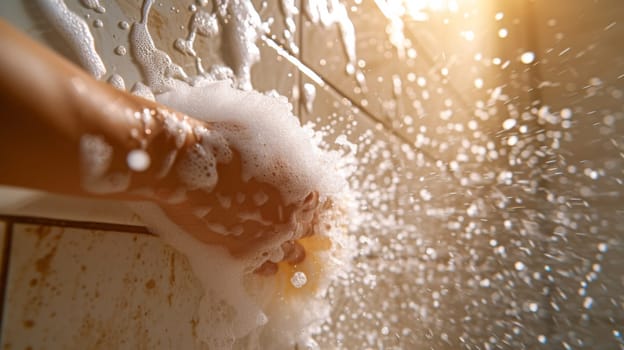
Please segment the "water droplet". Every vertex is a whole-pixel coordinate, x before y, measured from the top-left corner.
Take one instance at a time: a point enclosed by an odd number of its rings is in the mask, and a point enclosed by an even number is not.
[[[605,243],[599,243],[598,246],[598,250],[602,253],[606,253],[608,250],[608,245]]]
[[[479,78],[477,78],[476,80],[475,78],[474,84],[475,88],[480,89],[483,87],[484,83],[483,79]]]
[[[514,266],[517,271],[521,271],[525,269],[526,267],[526,266],[523,262],[519,261],[517,261],[514,265]]]
[[[591,309],[593,305],[594,301],[592,297],[586,297],[583,302],[583,307],[586,309]]]
[[[127,54],[127,50],[124,45],[120,45],[116,47],[115,46],[114,53],[120,56],[123,56]]]
[[[542,344],[546,344],[547,342],[547,337],[543,335],[538,335],[537,340],[538,338],[538,341]]]
[[[537,312],[539,308],[539,305],[537,303],[533,302],[529,304],[529,310],[532,312]]]
[[[128,165],[132,170],[137,172],[141,172],[145,170],[149,167],[150,163],[150,157],[148,153],[140,149],[136,149],[129,152],[126,160]]]
[[[516,125],[516,119],[510,118],[504,121],[502,125],[503,127],[503,129],[508,130],[512,128]]]
[[[535,59],[535,55],[533,52],[529,51],[523,53],[520,58],[521,62],[525,64],[531,64]]]
[[[296,288],[300,288],[304,286],[307,282],[307,277],[305,273],[299,271],[294,273],[290,280],[291,284]]]

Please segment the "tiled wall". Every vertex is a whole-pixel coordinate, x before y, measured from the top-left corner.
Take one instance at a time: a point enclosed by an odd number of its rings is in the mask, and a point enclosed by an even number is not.
[[[8,230],[4,234],[4,244],[9,244],[10,257],[3,260],[4,300],[2,318],[2,349],[80,348],[84,349],[141,348],[194,348],[193,330],[196,319],[196,306],[202,293],[184,258],[139,226],[76,222],[52,219],[39,219],[5,216],[4,221]]]
[[[418,125],[434,130],[441,123],[438,115],[449,95],[467,107],[456,110],[467,112],[485,93],[474,88],[474,80],[484,72],[465,69],[457,62],[448,82],[440,72],[448,51],[460,54],[454,59],[469,62],[480,49],[502,52],[528,50],[545,53],[552,45],[554,54],[544,57],[549,63],[530,69],[515,61],[498,76],[484,76],[491,87],[508,82],[519,106],[529,106],[539,98],[556,108],[581,103],[587,110],[621,106],[622,102],[602,95],[587,101],[565,91],[569,83],[584,82],[595,75],[617,77],[623,72],[617,35],[604,35],[605,23],[618,22],[611,30],[621,30],[622,1],[608,1],[613,11],[600,10],[600,17],[587,16],[595,10],[593,1],[578,2],[576,7],[566,0],[525,2],[507,2],[503,24],[513,34],[505,41],[492,42],[478,37],[470,46],[462,38],[447,39],[441,34],[450,32],[449,26],[431,26],[427,23],[407,23],[406,32],[417,48],[417,56],[405,67],[387,40],[386,20],[371,1],[365,1],[349,14],[356,28],[358,57],[366,62],[367,91],[356,93],[360,88],[353,77],[344,75],[346,60],[337,28],[314,25],[301,14],[294,16],[300,30],[294,40],[301,52],[292,56],[321,77],[321,86],[267,44],[261,46],[263,60],[251,71],[258,90],[276,89],[290,99],[299,117],[343,130],[354,120],[358,122],[349,138],[355,141],[361,134],[371,131],[375,140],[411,141],[414,136],[396,117],[410,113]],[[147,232],[133,214],[119,205],[44,196],[19,209],[5,210],[0,218],[1,246],[4,302],[2,313],[2,345],[5,349],[72,348],[193,348],[193,329],[196,319],[194,307],[201,293],[184,259]],[[488,237],[477,238],[465,247],[447,229],[447,219],[416,213],[405,218],[425,233],[424,242],[408,236],[406,243],[422,254],[427,243],[437,248],[438,256],[426,261],[427,270],[395,273],[380,256],[362,256],[359,261],[385,273],[375,288],[363,288],[359,299],[345,298],[335,310],[336,320],[345,309],[362,313],[360,302],[364,299],[369,310],[381,310],[391,294],[394,307],[386,311],[399,318],[387,323],[391,330],[383,342],[389,346],[436,349],[537,347],[560,349],[565,345],[602,349],[620,348],[612,332],[624,322],[621,294],[624,282],[622,232],[621,198],[605,196],[591,202],[592,210],[612,213],[611,225],[600,233],[614,242],[602,265],[602,280],[590,287],[605,298],[595,301],[602,306],[589,313],[581,309],[583,301],[580,295],[566,294],[567,303],[552,305],[562,299],[558,291],[578,288],[545,281],[529,285],[518,282],[505,302],[535,301],[540,311],[529,316],[505,317],[505,303],[480,304],[482,300],[490,300],[494,291],[464,288],[476,271],[444,271],[454,253],[466,256],[471,248],[481,252],[485,260],[479,275],[493,276],[502,271],[514,271],[513,260],[486,260],[491,251]],[[440,206],[453,206],[465,210],[469,202],[492,189],[485,185],[459,194],[456,180],[434,165],[436,160],[453,160],[460,135],[449,134],[439,138],[450,142],[450,148],[441,148],[438,142],[420,146],[430,162],[411,167],[414,181],[403,183],[405,195],[393,203],[398,209],[408,197],[426,187]],[[401,301],[414,300],[433,304],[433,293],[446,292],[443,302],[426,323],[414,312],[400,308]],[[275,17],[274,32],[266,39],[288,47],[282,34],[283,16],[277,1],[269,1],[262,12],[263,18]],[[487,17],[463,21],[481,36],[496,36],[497,27],[491,25],[494,13],[500,9],[493,6]],[[362,343],[367,331],[383,327],[376,318],[362,318],[359,331],[345,334],[344,346]],[[419,115],[411,101],[424,93],[419,85],[409,79],[410,72],[427,79],[431,99],[421,100],[430,115]],[[594,158],[605,155],[600,145],[580,142],[565,157]],[[574,56],[558,55],[569,46],[585,47],[602,37],[613,41],[596,46],[598,51]],[[576,127],[579,140],[600,139],[599,129],[590,127],[597,121],[589,118]],[[595,256],[595,246],[580,238],[569,242],[580,258]],[[302,100],[303,84],[315,84],[316,98],[311,111],[307,111]],[[422,255],[414,253],[399,257],[397,264],[423,266]],[[560,85],[534,93],[536,75]],[[131,17],[138,15],[138,1],[119,1]],[[535,25],[514,21],[513,13],[531,12]],[[385,186],[383,174],[374,161],[368,165],[379,186]],[[395,75],[404,81],[402,97],[394,96],[392,81]],[[500,128],[501,119],[491,119],[480,126],[494,133]],[[392,161],[396,169],[410,162],[399,151]],[[483,218],[501,227],[503,217],[497,211]],[[558,31],[580,42],[551,42]],[[478,321],[469,330],[455,324],[471,316]],[[527,261],[528,271],[543,269],[543,261],[536,259]],[[537,333],[561,342],[538,345]],[[412,285],[422,277],[427,281],[408,290],[397,290],[397,286]],[[381,244],[389,244],[395,237],[377,236]],[[395,341],[396,332],[409,327],[411,331]],[[535,210],[552,210],[541,203],[532,203]],[[509,333],[515,332],[516,343],[505,343]],[[495,169],[505,164],[495,161],[484,165]],[[537,246],[533,254],[541,254],[549,247]],[[539,227],[540,232],[553,232],[553,227]],[[469,113],[453,116],[465,122]],[[514,243],[497,236],[500,245]],[[551,18],[557,18],[557,27],[548,26]],[[581,336],[586,343],[575,344],[573,340]],[[160,15],[163,24],[174,18]],[[468,346],[461,338],[469,331]],[[361,234],[375,236],[374,228]],[[162,45],[172,38],[158,37]],[[621,192],[619,186],[604,191]],[[553,294],[539,293],[549,287]],[[594,61],[602,56],[608,63]],[[155,7],[165,14],[167,7]],[[435,279],[425,279],[435,271]],[[357,2],[344,1],[349,7]]]

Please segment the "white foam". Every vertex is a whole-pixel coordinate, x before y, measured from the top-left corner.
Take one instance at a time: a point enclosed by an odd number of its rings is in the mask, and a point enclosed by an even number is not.
[[[311,114],[316,94],[316,86],[310,83],[305,83],[303,86],[303,90],[304,94],[303,94],[306,111]]]
[[[110,173],[109,168],[111,164],[113,156],[113,148],[107,143],[103,137],[95,135],[83,134],[80,140],[80,158],[82,187],[87,191],[93,193],[115,193],[123,191],[129,187],[130,177],[130,173]]]
[[[228,50],[229,62],[229,66],[233,69],[238,81],[238,86],[245,90],[252,90],[251,75],[251,67],[260,60],[260,52],[256,44],[259,37],[266,29],[252,2],[245,0],[217,0],[218,13],[223,20],[223,38],[228,44],[223,48]]]
[[[95,47],[95,42],[88,24],[81,18],[67,7],[63,0],[39,0],[38,3],[40,8],[52,26],[61,36],[77,56],[82,66],[86,70],[97,79],[101,79],[106,74],[106,68]]]
[[[106,11],[105,7],[101,5],[99,0],[81,0],[81,3],[87,8],[95,11],[102,14],[106,12]]]
[[[355,28],[348,15],[348,12],[344,4],[340,3],[339,0],[309,0],[305,2],[305,12],[308,18],[315,24],[321,24],[326,27],[337,24],[341,34],[341,41],[348,59],[348,67],[352,67],[354,74],[356,65],[356,43]]]
[[[176,64],[172,62],[171,58],[163,51],[156,48],[148,29],[148,19],[153,0],[146,0],[143,5],[141,20],[133,24],[130,34],[130,43],[131,51],[134,57],[139,64],[143,73],[147,84],[153,92],[161,92],[169,90],[173,85],[175,80],[187,80],[188,76],[182,68]]]
[[[324,193],[338,192],[343,183],[331,174],[332,167],[324,160],[323,153],[313,141],[308,133],[302,129],[298,119],[293,116],[290,105],[282,100],[264,95],[254,91],[240,91],[223,82],[206,82],[193,87],[180,83],[175,90],[157,96],[158,101],[177,110],[197,118],[216,123],[214,128],[224,137],[227,142],[240,152],[243,164],[243,178],[247,180],[253,177],[281,189],[284,199],[289,203],[303,199],[312,188]],[[236,125],[241,127],[226,127],[226,125]]]

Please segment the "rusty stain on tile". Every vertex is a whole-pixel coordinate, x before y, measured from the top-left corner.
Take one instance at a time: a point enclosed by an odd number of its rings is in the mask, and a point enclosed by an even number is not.
[[[172,343],[190,349],[196,347],[192,326],[202,291],[184,259],[153,236],[123,234],[112,232],[91,231],[69,228],[47,227],[16,224],[14,232],[14,239],[6,291],[5,318],[2,333],[2,347],[21,348],[34,347],[110,349],[122,347],[133,348],[152,348]]]

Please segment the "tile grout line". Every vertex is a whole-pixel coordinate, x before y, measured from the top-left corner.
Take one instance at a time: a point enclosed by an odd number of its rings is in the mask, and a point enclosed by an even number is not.
[[[21,224],[42,225],[69,228],[78,228],[91,230],[110,231],[114,231],[126,233],[142,234],[153,235],[145,226],[122,224],[108,223],[85,221],[69,220],[30,216],[8,215],[0,214],[0,220],[4,220],[12,224]]]
[[[13,220],[6,220],[5,233],[2,259],[0,269],[0,344],[4,343],[2,338],[3,334],[2,330],[4,329],[3,325],[4,321],[4,317],[6,301],[5,299],[7,294],[9,269],[11,248],[12,244],[13,232]]]
[[[340,97],[349,101],[352,106],[361,111],[363,115],[373,122],[381,124],[389,134],[397,138],[419,152],[425,157],[434,162],[440,160],[422,148],[417,146],[405,136],[400,133],[393,127],[375,114],[356,101],[348,97],[348,95],[331,82],[320,75],[304,62],[298,58],[287,48],[281,43],[268,36],[263,36],[262,39],[281,56],[283,56],[293,64],[299,68],[305,68],[305,71],[300,72],[331,93],[335,94]],[[445,171],[451,171],[446,166]]]

